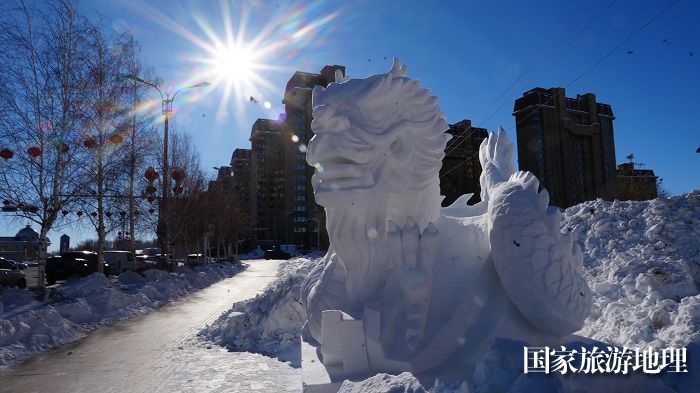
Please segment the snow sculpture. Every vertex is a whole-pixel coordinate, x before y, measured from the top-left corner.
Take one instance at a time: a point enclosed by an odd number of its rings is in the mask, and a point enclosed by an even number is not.
[[[472,206],[465,205],[470,195],[463,196],[448,208],[440,208],[439,172],[449,134],[444,133],[448,127],[434,97],[415,80],[406,78],[407,68],[395,60],[390,72],[363,79],[349,79],[338,70],[335,83],[313,89],[313,137],[308,146],[307,162],[317,168],[312,179],[317,203],[325,207],[331,246],[323,264],[309,274],[302,288],[302,300],[309,316],[303,332],[306,339],[320,345],[325,364],[343,365],[347,375],[373,370],[425,372],[450,368],[466,373],[495,337],[505,337],[535,344],[558,344],[562,338],[581,328],[591,306],[591,293],[581,274],[582,254],[569,235],[560,235],[560,210],[548,206],[549,198],[546,190],[539,191],[539,181],[527,171],[514,173],[513,146],[502,129],[480,145],[482,202]],[[354,351],[339,341],[359,343]]]

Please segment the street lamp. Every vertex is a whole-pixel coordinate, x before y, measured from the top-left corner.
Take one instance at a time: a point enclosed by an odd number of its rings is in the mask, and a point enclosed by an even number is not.
[[[181,88],[174,92],[171,96],[169,91],[164,95],[157,85],[151,82],[145,80],[135,75],[127,75],[126,78],[153,87],[159,92],[162,102],[162,111],[164,118],[164,140],[163,163],[163,175],[162,179],[163,191],[161,206],[161,214],[159,214],[159,219],[157,231],[161,244],[161,263],[167,265],[167,258],[169,251],[169,239],[168,224],[169,212],[168,208],[169,202],[169,183],[168,144],[169,137],[168,132],[169,118],[172,113],[172,105],[175,98],[179,92],[187,89],[210,86],[210,82],[202,82]]]

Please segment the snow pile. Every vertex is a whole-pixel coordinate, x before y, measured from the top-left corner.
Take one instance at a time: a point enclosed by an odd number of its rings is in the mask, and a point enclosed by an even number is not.
[[[211,325],[207,327],[199,334],[203,337],[235,351],[250,351],[278,355],[293,347],[298,351],[301,327],[306,319],[306,313],[299,298],[301,291],[301,285],[308,274],[322,259],[295,258],[284,262],[280,266],[279,277],[261,294],[252,299],[234,304],[232,308],[221,316]]]
[[[169,301],[212,284],[224,278],[229,277],[244,269],[242,265],[216,264],[197,267],[194,271],[186,268],[170,273],[158,270],[145,271],[144,277],[132,272],[126,272],[113,281],[98,273],[68,281],[60,286],[42,292],[7,288],[0,289],[1,312],[0,317],[0,371],[29,356],[43,352],[53,347],[77,340],[96,327],[152,310]]]
[[[563,216],[562,232],[572,231],[584,252],[584,274],[593,293],[594,304],[584,327],[578,334],[598,340],[628,347],[652,345],[657,348],[687,346],[690,342],[700,343],[700,190],[684,195],[641,202],[610,202],[599,200],[586,202],[567,209]]]
[[[386,393],[426,393],[425,389],[415,377],[408,371],[396,376],[382,373],[374,376],[363,381],[358,382],[344,381],[338,393],[361,393],[365,392]]]

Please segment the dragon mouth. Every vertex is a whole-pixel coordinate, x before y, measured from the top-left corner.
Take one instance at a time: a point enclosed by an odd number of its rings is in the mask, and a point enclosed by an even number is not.
[[[358,191],[371,188],[375,185],[374,176],[370,168],[356,163],[350,160],[340,159],[337,156],[333,161],[323,164],[315,164],[316,170],[314,174],[311,178],[311,183],[319,201],[327,201],[331,198],[345,194],[352,191]]]
[[[355,163],[335,163],[331,164],[315,164],[316,170],[312,178],[312,184],[316,193],[322,193],[348,191],[355,189],[366,189],[374,186],[374,177],[371,172]]]

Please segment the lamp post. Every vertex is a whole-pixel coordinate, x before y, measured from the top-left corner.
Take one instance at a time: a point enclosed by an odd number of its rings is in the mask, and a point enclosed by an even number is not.
[[[181,88],[174,92],[171,97],[169,90],[164,95],[157,85],[151,82],[145,80],[135,75],[127,75],[125,78],[145,84],[154,88],[159,92],[162,102],[162,111],[164,118],[164,140],[163,163],[163,172],[162,181],[163,193],[160,207],[161,211],[159,217],[157,231],[161,245],[161,264],[166,267],[168,260],[169,246],[170,244],[168,228],[169,212],[169,164],[168,160],[169,122],[169,118],[172,113],[172,105],[177,94],[184,90],[199,87],[206,87],[211,84],[207,82],[202,82]]]

